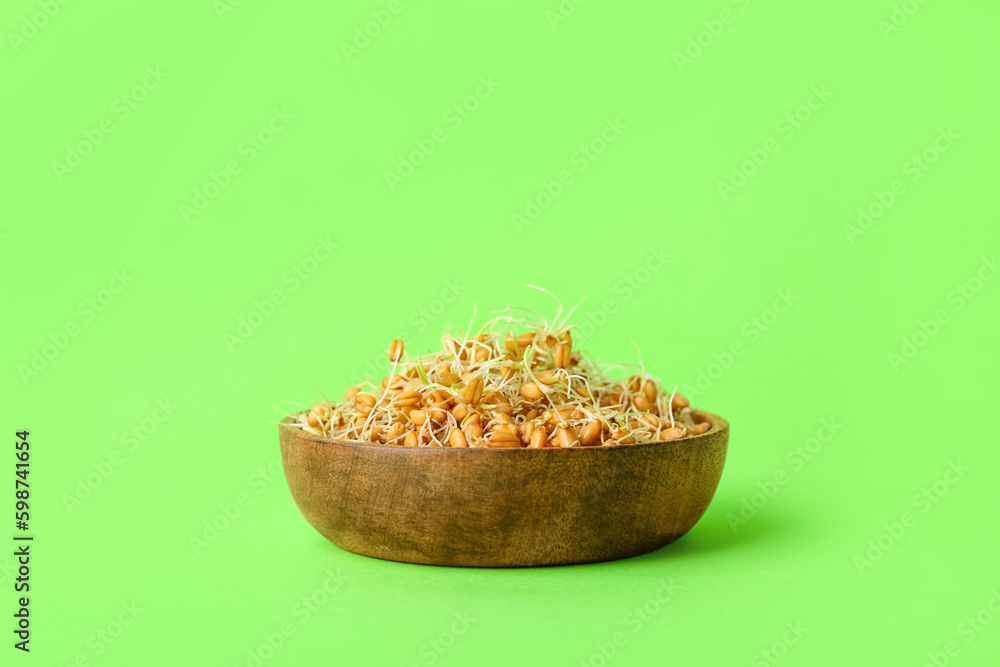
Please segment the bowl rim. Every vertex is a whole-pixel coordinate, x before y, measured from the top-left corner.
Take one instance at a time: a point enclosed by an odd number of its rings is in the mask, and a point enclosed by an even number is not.
[[[596,446],[552,447],[538,448],[520,447],[516,448],[482,447],[457,448],[447,447],[405,447],[397,445],[375,444],[335,439],[306,432],[299,428],[293,427],[292,421],[297,415],[304,414],[305,410],[286,416],[279,424],[279,428],[300,438],[323,444],[352,448],[362,451],[368,450],[386,452],[398,451],[410,453],[425,452],[434,452],[430,455],[448,455],[443,452],[455,452],[451,455],[474,455],[470,452],[497,452],[612,451],[627,449],[668,446],[683,446],[712,435],[728,432],[730,423],[719,415],[702,410],[692,410],[693,414],[708,418],[712,423],[711,428],[704,433],[686,437],[676,440],[629,444],[620,444]]]

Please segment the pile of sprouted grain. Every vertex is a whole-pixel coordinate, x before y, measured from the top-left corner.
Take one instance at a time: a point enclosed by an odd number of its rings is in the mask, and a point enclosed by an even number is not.
[[[666,393],[658,380],[647,373],[639,356],[638,372],[623,380],[613,379],[573,347],[571,329],[560,308],[551,324],[539,316],[519,317],[510,309],[490,320],[474,335],[471,322],[465,334],[442,336],[442,349],[428,358],[404,356],[403,340],[394,340],[388,350],[391,371],[378,385],[370,381],[349,389],[340,403],[324,401],[297,416],[297,424],[306,432],[339,440],[411,447],[494,448],[561,448],[634,444],[675,440],[709,431],[711,423],[691,410],[688,400],[673,390]],[[605,366],[624,370],[628,376],[627,366]]]

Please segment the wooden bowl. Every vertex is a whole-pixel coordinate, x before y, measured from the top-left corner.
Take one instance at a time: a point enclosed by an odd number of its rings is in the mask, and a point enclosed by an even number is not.
[[[309,434],[292,425],[292,416],[279,425],[282,460],[292,496],[308,523],[340,548],[362,555],[403,562],[453,566],[499,567],[553,565],[606,561],[640,555],[660,548],[687,533],[706,511],[720,480],[727,450],[729,424],[719,416],[697,411],[694,418],[713,422],[707,433],[670,442],[596,447],[496,449],[409,448],[338,441]]]

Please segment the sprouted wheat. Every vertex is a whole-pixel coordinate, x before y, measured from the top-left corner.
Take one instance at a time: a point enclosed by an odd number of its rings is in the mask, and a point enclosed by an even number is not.
[[[409,447],[491,448],[560,448],[634,444],[675,440],[709,431],[711,423],[692,411],[688,400],[677,392],[676,385],[666,393],[659,380],[648,373],[639,354],[638,372],[622,380],[611,378],[599,366],[573,347],[569,312],[563,317],[561,305],[551,323],[535,313],[515,316],[512,308],[486,322],[474,335],[471,322],[465,334],[442,336],[442,350],[426,358],[405,355],[403,340],[393,340],[388,351],[391,370],[378,386],[373,380],[348,389],[341,402],[324,401],[296,418],[303,431],[333,439]],[[606,366],[627,370],[626,366]]]

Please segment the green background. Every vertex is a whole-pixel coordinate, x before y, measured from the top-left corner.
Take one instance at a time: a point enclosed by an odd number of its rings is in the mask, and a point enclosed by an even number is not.
[[[998,149],[996,3],[721,1],[665,8],[634,2],[538,3],[372,2],[338,4],[37,2],[16,1],[0,9],[4,147],[0,258],[4,288],[3,428],[32,430],[32,653],[3,646],[4,659],[48,665],[245,665],[284,624],[293,630],[261,664],[490,665],[668,664],[921,665],[953,645],[948,665],[997,665],[1000,641],[995,432],[999,282],[988,267],[1000,244],[995,201]],[[695,404],[731,420],[730,455],[716,499],[689,536],[655,553],[615,563],[521,570],[446,569],[385,562],[344,553],[316,533],[298,513],[279,471],[276,420],[320,390],[336,397],[372,364],[384,374],[385,347],[402,335],[410,351],[433,346],[444,327],[511,303],[551,312],[551,301],[521,283],[544,285],[569,305],[588,295],[577,316],[588,350],[604,361],[635,361],[634,338],[653,373],[693,390]],[[220,514],[242,498],[241,514],[200,549],[191,545]],[[401,183],[385,177],[430,139],[435,147]],[[14,612],[12,557],[0,558],[3,615]],[[391,19],[354,53],[343,47],[387,10]],[[13,534],[13,447],[3,467]],[[625,640],[608,660],[599,651],[620,631]],[[668,602],[655,601],[661,580],[677,587]],[[858,227],[859,206],[880,215]],[[242,319],[258,323],[234,343]],[[771,310],[782,289],[793,305]],[[157,400],[175,405],[160,423]],[[302,598],[325,600],[305,614]],[[635,608],[656,609],[639,624]],[[794,452],[813,444],[810,461]]]

